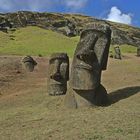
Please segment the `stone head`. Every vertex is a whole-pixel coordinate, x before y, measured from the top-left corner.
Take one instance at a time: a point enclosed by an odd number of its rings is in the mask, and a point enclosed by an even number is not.
[[[65,90],[66,90],[67,82],[69,79],[69,59],[66,53],[55,53],[51,55],[49,62],[49,66],[48,81],[48,86],[49,94],[53,95],[64,94]]]
[[[138,45],[137,50],[137,56],[140,57],[140,47]]]
[[[24,65],[26,70],[30,72],[31,72],[35,69],[34,68],[37,64],[37,63],[32,57],[28,55],[29,56],[24,57],[22,60],[22,61]]]
[[[114,57],[116,59],[121,59],[122,58],[121,55],[121,51],[119,46],[115,46],[114,49],[114,54],[115,52]]]
[[[78,43],[74,56],[72,64],[71,73],[71,77],[70,82],[73,89],[78,90],[93,90],[100,85],[101,73],[102,70],[106,70],[108,58],[109,48],[110,47],[111,31],[109,27],[105,25],[91,24],[86,27],[86,28],[81,34],[79,43]]]

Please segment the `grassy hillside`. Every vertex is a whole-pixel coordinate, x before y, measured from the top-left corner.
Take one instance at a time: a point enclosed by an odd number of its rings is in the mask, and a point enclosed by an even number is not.
[[[14,73],[16,66],[14,69],[14,62],[20,64],[21,57],[6,57],[0,57],[0,62],[6,62],[3,64],[11,63],[8,65],[6,65],[0,69],[0,76],[4,74],[7,79],[1,78],[6,81],[10,75],[14,80],[7,82],[7,86],[5,83],[5,88],[0,89],[0,140],[139,140],[140,136],[140,91],[140,71],[139,58],[133,55],[134,54],[129,54],[129,59],[125,59],[122,61],[118,61],[114,59],[109,59],[108,63],[108,67],[107,71],[103,72],[102,79],[102,83],[107,90],[110,99],[112,103],[110,106],[106,107],[84,108],[80,108],[76,110],[67,109],[64,105],[64,100],[65,96],[49,96],[47,92],[47,80],[48,60],[44,57],[35,57],[35,59],[38,63],[38,64],[33,73],[25,73],[24,71],[19,75],[19,79],[15,79]]]
[[[69,56],[73,56],[74,51],[77,44],[79,40],[79,37],[74,37],[70,38],[56,32],[51,31],[49,30],[45,30],[41,28],[37,27],[29,26],[28,27],[19,29],[14,32],[9,32],[8,34],[1,32],[0,33],[0,55],[34,55],[39,56],[37,55],[47,56],[54,52],[67,52]],[[136,48],[129,45],[124,45],[121,47],[122,53],[127,53],[125,52],[132,53],[136,53]],[[113,51],[113,48],[110,49]]]
[[[54,52],[66,52],[71,56],[73,53],[77,43],[79,39],[79,37],[69,38],[63,35],[49,30],[45,30],[37,27],[25,27],[27,28],[23,28],[19,29],[15,32],[7,34],[0,32],[0,43],[1,41],[0,48],[0,54],[5,54],[24,55],[40,55],[40,54],[44,56],[49,55]]]

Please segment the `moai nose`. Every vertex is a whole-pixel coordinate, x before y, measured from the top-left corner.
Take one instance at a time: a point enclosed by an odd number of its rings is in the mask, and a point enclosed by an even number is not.
[[[55,80],[59,80],[61,76],[60,72],[60,68],[61,62],[60,64],[59,60],[55,60],[55,68],[53,69],[53,73],[50,77],[50,78]]]

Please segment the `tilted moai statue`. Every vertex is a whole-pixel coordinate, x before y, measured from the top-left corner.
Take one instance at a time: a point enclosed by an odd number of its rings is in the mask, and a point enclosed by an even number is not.
[[[120,46],[116,46],[115,48],[114,46],[114,54],[115,52],[114,57],[116,59],[122,59],[121,55],[121,51],[119,47]]]
[[[48,78],[47,81],[47,90],[48,94],[53,96],[57,95],[61,95],[66,94],[67,88],[67,82],[69,79],[69,59],[66,53],[55,53],[51,55],[49,62]]]
[[[140,47],[137,47],[137,56],[140,57]]]
[[[22,61],[26,70],[30,72],[33,72],[34,68],[37,64],[37,63],[31,56],[27,56],[23,58]]]
[[[74,56],[71,68],[70,85],[69,89],[66,95],[64,103],[67,107],[72,108],[76,108],[84,106],[89,106],[98,105],[102,106],[108,104],[108,98],[106,89],[101,85],[101,76],[102,70],[106,70],[108,58],[110,44],[111,36],[111,32],[110,28],[106,25],[90,24],[81,34],[80,41],[77,46]]]

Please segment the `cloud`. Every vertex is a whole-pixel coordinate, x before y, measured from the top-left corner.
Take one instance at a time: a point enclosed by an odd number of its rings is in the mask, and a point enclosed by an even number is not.
[[[6,0],[0,0],[0,9],[4,10],[8,10],[11,9],[12,5],[12,3],[10,1]]]
[[[53,7],[55,7],[58,3],[61,0],[0,0],[0,12],[9,12],[21,10],[37,11],[47,11],[49,9],[53,9]]]
[[[132,22],[132,14],[128,13],[129,14],[122,13],[122,11],[115,6],[113,7],[112,7],[109,14],[108,15],[107,20],[121,23],[127,24],[131,24]]]
[[[52,8],[54,5],[55,7],[58,0],[23,0],[28,2],[26,2],[27,6],[28,4],[29,10],[34,11],[47,11],[47,10]]]
[[[54,10],[54,11],[58,8],[59,10],[61,6],[63,10],[64,9],[65,9],[69,11],[79,11],[87,4],[88,0],[0,0],[0,12],[9,12],[22,10],[37,11],[41,11],[39,12],[45,11],[49,11]]]
[[[86,6],[86,5],[88,1],[89,0],[62,0],[62,2],[66,7],[74,10],[78,10]]]

